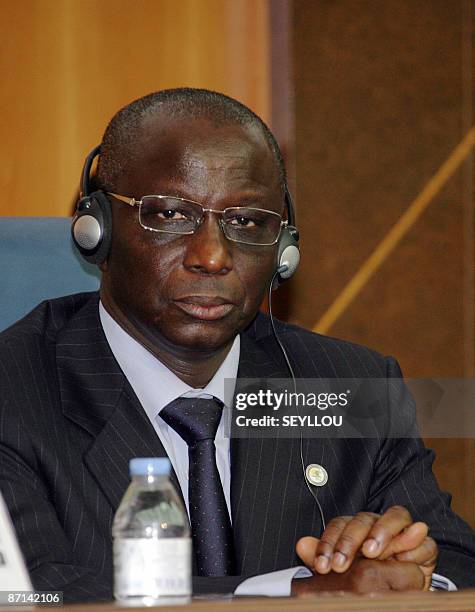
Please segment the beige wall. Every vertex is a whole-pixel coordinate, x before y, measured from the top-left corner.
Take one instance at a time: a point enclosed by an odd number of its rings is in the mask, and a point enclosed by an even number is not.
[[[70,213],[83,159],[89,150],[100,141],[105,125],[115,111],[128,102],[149,92],[167,87],[192,86],[215,89],[240,99],[266,119],[269,114],[269,44],[267,0],[88,0],[2,0],[0,28],[2,162],[0,166],[0,215],[66,215]]]

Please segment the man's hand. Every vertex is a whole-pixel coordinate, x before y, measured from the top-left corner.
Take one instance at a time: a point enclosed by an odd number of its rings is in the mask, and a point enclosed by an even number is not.
[[[353,517],[349,516],[337,517],[330,522],[320,540],[312,537],[301,538],[296,547],[297,553],[308,567],[319,574],[327,574],[332,571],[338,573],[346,572],[352,565],[357,557],[363,556],[368,559],[389,560],[416,564],[424,577],[424,582],[421,588],[428,589],[437,558],[437,545],[432,538],[427,537],[428,528],[426,524],[421,522],[413,523],[409,512],[401,506],[393,506],[382,515],[365,512],[359,513]]]
[[[422,590],[424,582],[424,576],[416,564],[412,563],[404,563],[393,560],[380,561],[358,557],[352,564],[348,570],[343,573],[316,574],[311,577],[292,580],[291,593],[295,596],[302,596],[328,591],[349,591],[357,593],[364,593],[380,591],[397,591]]]

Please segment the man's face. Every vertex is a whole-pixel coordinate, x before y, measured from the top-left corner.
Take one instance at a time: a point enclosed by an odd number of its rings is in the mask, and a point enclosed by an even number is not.
[[[226,347],[238,332],[248,325],[256,314],[275,268],[276,246],[254,246],[228,241],[219,225],[219,215],[206,212],[204,222],[193,235],[179,236],[147,231],[140,226],[137,209],[114,200],[112,204],[113,216],[113,238],[110,256],[103,266],[102,299],[108,309],[119,316],[121,324],[133,335],[142,339],[149,345],[214,351]],[[145,122],[139,144],[134,151],[134,160],[118,181],[117,193],[138,199],[145,195],[165,195],[181,197],[195,201],[207,208],[218,210],[233,206],[252,206],[282,213],[284,207],[276,161],[260,131],[256,127],[230,124],[217,125],[204,119],[169,118],[161,112]]]

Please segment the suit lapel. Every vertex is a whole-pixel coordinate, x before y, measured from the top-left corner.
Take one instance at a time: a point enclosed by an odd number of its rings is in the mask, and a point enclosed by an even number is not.
[[[85,463],[106,495],[113,507],[117,507],[130,481],[129,474],[129,460],[135,457],[167,457],[166,453],[160,440],[127,382],[112,415],[85,456]],[[181,491],[179,485],[176,490]]]
[[[119,367],[110,349],[101,326],[98,311],[98,297],[96,296],[71,318],[69,325],[58,335],[56,350],[57,364],[63,415],[90,433],[94,440],[83,456],[86,465],[111,504],[112,508],[116,509],[129,483],[129,459],[136,457],[164,457],[166,453],[160,440],[131,387]],[[177,490],[181,494],[176,475],[172,471],[172,479]]]

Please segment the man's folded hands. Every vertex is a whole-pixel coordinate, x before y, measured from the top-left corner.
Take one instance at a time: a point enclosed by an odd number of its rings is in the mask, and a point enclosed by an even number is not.
[[[367,512],[360,512],[354,516],[339,516],[330,521],[320,539],[311,536],[303,537],[297,542],[296,551],[306,566],[314,572],[314,576],[304,579],[293,580],[291,593],[298,595],[315,591],[345,590],[362,593],[372,591],[397,590],[428,590],[431,583],[431,577],[436,565],[438,551],[436,542],[428,536],[428,526],[422,522],[413,522],[408,510],[401,506],[392,506],[383,515]]]

